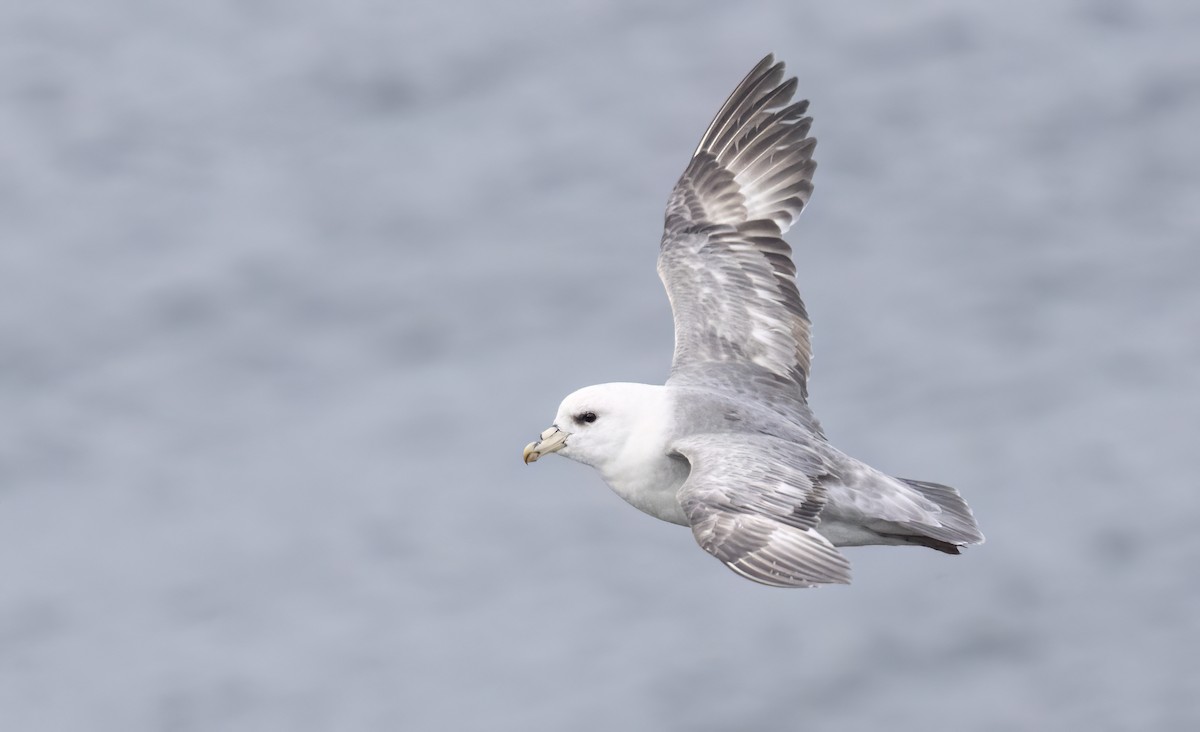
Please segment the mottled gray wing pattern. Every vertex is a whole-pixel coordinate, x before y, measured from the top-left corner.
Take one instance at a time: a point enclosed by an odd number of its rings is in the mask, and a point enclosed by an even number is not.
[[[742,576],[764,584],[782,587],[802,587],[850,581],[848,561],[815,529],[827,496],[817,480],[828,468],[818,453],[803,445],[768,436],[724,433],[697,435],[678,440],[671,449],[688,460],[692,470],[679,491],[678,498],[700,546]]]
[[[805,116],[807,101],[791,103],[796,87],[796,78],[784,80],[784,66],[768,55],[738,86],[712,122],[669,199],[658,269],[673,308],[676,334],[671,379],[676,383],[703,383],[706,364],[733,362],[748,365],[777,381],[790,383],[805,398],[811,358],[809,319],[795,284],[791,249],[781,238],[798,216],[812,192],[811,178],[817,164],[810,158],[816,141],[808,136],[811,119]]]

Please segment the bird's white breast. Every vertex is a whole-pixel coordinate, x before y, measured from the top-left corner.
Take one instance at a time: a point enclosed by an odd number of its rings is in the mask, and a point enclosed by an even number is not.
[[[620,458],[601,469],[601,475],[614,492],[631,505],[648,514],[665,521],[682,525],[689,525],[677,498],[679,489],[687,477],[689,469],[685,460],[669,458],[661,447],[656,451],[649,449],[648,445],[631,444],[620,454]]]
[[[672,403],[670,391],[664,386],[647,386],[639,389],[639,416],[618,451],[602,464],[596,465],[607,484],[624,500],[645,513],[665,521],[682,525],[689,525],[678,500],[678,490],[686,479],[690,470],[688,463],[680,457],[669,457],[672,434]]]

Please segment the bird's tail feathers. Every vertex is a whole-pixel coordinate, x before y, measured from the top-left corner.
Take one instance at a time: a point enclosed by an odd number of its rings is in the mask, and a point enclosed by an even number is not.
[[[940,484],[923,481],[899,478],[899,480],[919,493],[926,499],[937,505],[941,512],[939,516],[939,525],[935,526],[925,524],[909,523],[905,526],[931,541],[927,544],[914,538],[914,542],[948,553],[958,554],[958,547],[984,543],[984,537],[980,531],[970,508],[966,502],[954,488]]]

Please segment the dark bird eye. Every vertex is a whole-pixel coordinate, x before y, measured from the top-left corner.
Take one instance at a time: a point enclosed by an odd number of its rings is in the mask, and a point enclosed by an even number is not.
[[[582,413],[577,417],[577,421],[582,422],[588,423],[592,423],[596,421],[597,415],[593,412],[589,412]]]

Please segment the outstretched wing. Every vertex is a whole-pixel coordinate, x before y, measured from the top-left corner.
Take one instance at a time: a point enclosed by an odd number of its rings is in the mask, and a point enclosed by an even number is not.
[[[715,434],[691,436],[677,441],[672,450],[686,458],[692,469],[679,491],[678,498],[699,545],[742,576],[764,584],[781,587],[803,587],[833,583],[850,583],[849,562],[815,529],[826,500],[824,489],[815,481],[827,468],[819,454],[797,443],[762,435]]]
[[[795,221],[812,193],[814,139],[808,136],[811,118],[805,116],[807,101],[791,102],[797,85],[796,78],[784,79],[784,66],[768,54],[736,88],[709,127],[669,199],[658,267],[674,312],[675,348],[671,379],[677,383],[702,380],[706,364],[734,362],[749,365],[774,381],[795,384],[804,398],[811,357],[810,323],[795,283],[791,250],[781,237]]]

